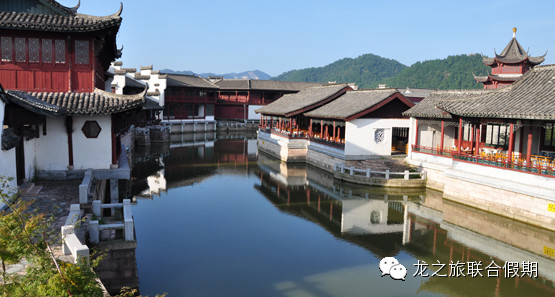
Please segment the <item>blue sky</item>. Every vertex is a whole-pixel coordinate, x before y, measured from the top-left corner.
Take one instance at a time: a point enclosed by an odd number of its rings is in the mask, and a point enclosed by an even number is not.
[[[153,64],[155,69],[191,70],[198,73],[204,72],[225,73],[259,69],[273,76],[289,70],[323,66],[345,57],[354,57],[369,53],[396,60],[406,65],[421,61],[445,58],[450,55],[477,53],[492,56],[495,48],[499,54],[512,37],[512,27],[518,27],[517,39],[534,57],[549,51],[544,64],[555,64],[555,1],[473,1],[411,1],[391,0],[387,1],[269,0],[199,0],[195,1],[145,0],[124,0],[123,22],[118,35],[118,46],[124,45],[122,60],[125,68]],[[108,0],[81,0],[80,14],[107,15],[119,10],[119,1]],[[65,6],[74,6],[78,0],[59,0]]]

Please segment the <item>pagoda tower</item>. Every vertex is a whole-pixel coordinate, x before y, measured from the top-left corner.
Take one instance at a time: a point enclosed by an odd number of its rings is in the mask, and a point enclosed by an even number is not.
[[[509,85],[519,79],[522,75],[535,66],[543,62],[547,53],[542,56],[536,57],[532,57],[525,51],[516,38],[516,26],[513,30],[513,37],[511,40],[500,54],[495,53],[495,57],[491,58],[485,57],[483,59],[483,63],[492,68],[491,73],[486,76],[474,76],[475,80],[484,84],[484,89],[495,89]]]

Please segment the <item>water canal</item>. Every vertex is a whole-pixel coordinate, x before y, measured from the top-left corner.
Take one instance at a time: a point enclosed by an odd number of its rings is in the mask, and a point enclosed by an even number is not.
[[[133,209],[138,247],[136,253],[141,294],[151,296],[164,292],[174,296],[555,296],[555,232],[537,228],[442,199],[441,193],[432,191],[412,191],[357,187],[338,183],[327,173],[305,165],[287,165],[257,152],[255,135],[198,135],[173,140],[170,147],[155,147],[137,151],[134,172],[135,205]],[[404,282],[382,274],[378,265],[383,257],[395,257],[408,271]],[[520,277],[505,277],[506,272],[516,272]],[[421,275],[414,276],[420,267]]]

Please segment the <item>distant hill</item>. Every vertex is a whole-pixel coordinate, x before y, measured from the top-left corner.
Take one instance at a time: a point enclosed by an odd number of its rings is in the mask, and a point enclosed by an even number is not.
[[[334,81],[347,83],[354,82],[361,88],[376,88],[380,84],[384,84],[388,87],[407,88],[405,87],[435,89],[481,89],[483,85],[474,81],[472,73],[485,76],[490,68],[483,64],[481,55],[464,55],[450,56],[444,59],[431,60],[422,62],[418,62],[408,67],[395,60],[388,59],[372,54],[365,54],[354,59],[350,58],[345,58],[322,67],[288,71],[272,79],[279,80],[313,82],[323,82]]]
[[[389,87],[406,88],[404,87],[434,89],[482,89],[483,85],[474,81],[473,77],[473,73],[477,75],[487,75],[490,68],[483,63],[481,55],[476,54],[472,55],[464,55],[450,56],[444,59],[431,60],[422,62],[418,62],[403,70],[395,76],[381,80],[379,84],[385,84]]]
[[[271,76],[259,70],[248,71],[237,73],[233,72],[233,73],[220,74],[210,73],[202,73],[198,74],[191,71],[176,71],[169,69],[164,69],[160,71],[164,73],[185,74],[192,75],[194,74],[203,77],[207,78],[210,76],[216,76],[223,77],[227,79],[246,79],[263,80],[267,80],[271,78]]]
[[[391,77],[401,72],[406,66],[395,60],[385,58],[371,54],[366,54],[355,58],[345,58],[332,63],[324,67],[310,68],[289,71],[271,79],[285,81],[293,81],[316,82],[326,83],[330,81],[344,82],[346,83],[355,82],[360,88],[367,88],[377,86],[378,81]]]

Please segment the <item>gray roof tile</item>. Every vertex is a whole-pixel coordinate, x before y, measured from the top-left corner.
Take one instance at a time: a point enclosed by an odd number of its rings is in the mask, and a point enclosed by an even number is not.
[[[303,89],[297,93],[285,95],[279,99],[259,109],[255,110],[255,112],[268,115],[287,116],[291,116],[306,111],[307,108],[315,108],[328,102],[334,98],[343,94],[351,87],[345,84],[341,84],[339,85],[334,85],[320,86]]]
[[[345,119],[365,111],[392,97],[396,97],[403,101],[407,104],[407,108],[414,106],[414,103],[407,99],[396,89],[375,89],[371,90],[367,90],[349,91],[340,97],[316,109],[306,113],[304,115],[308,117],[322,118]]]

